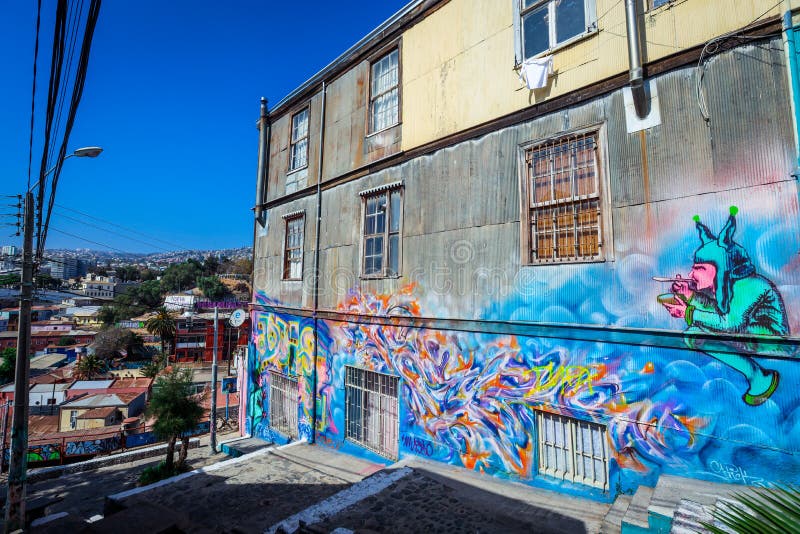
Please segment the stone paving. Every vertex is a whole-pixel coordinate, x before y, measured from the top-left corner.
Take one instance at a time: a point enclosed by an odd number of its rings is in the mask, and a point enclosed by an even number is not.
[[[305,528],[308,533],[329,533],[338,528],[360,533],[405,532],[444,533],[462,532],[477,533],[521,533],[564,534],[598,532],[604,514],[609,505],[575,499],[507,482],[500,482],[506,488],[497,488],[494,481],[488,481],[483,477],[474,477],[471,473],[452,471],[443,475],[443,469],[418,462],[411,462],[413,472],[384,490],[322,521]],[[569,510],[571,517],[557,510]]]

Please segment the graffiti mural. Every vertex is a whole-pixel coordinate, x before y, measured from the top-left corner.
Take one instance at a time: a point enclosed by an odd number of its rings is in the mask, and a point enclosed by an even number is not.
[[[786,229],[770,228],[766,215],[753,215],[737,230],[737,209],[731,208],[724,222],[713,212],[689,225],[675,225],[664,230],[664,247],[655,253],[632,241],[612,264],[545,266],[532,279],[519,278],[509,296],[487,302],[473,314],[479,320],[562,324],[558,335],[494,334],[396,325],[412,323],[395,318],[418,319],[443,316],[441,295],[428,294],[420,281],[391,294],[377,294],[353,288],[336,308],[349,319],[318,321],[317,392],[312,389],[314,326],[312,319],[276,313],[256,312],[249,370],[249,416],[258,435],[268,435],[269,371],[299,376],[298,404],[301,435],[312,433],[311,422],[316,414],[315,438],[322,445],[345,448],[345,367],[351,366],[400,377],[399,455],[416,455],[480,471],[534,481],[539,475],[537,412],[548,412],[604,425],[611,487],[625,491],[669,473],[718,481],[767,485],[776,480],[800,481],[800,463],[794,457],[800,437],[800,392],[789,385],[798,380],[796,344],[789,334],[799,326],[791,305],[798,297],[796,248],[775,246]],[[629,336],[624,339],[587,339],[583,325],[611,326]],[[666,276],[685,268],[687,260],[693,263],[687,276]],[[655,341],[642,331],[660,333]],[[390,319],[372,322],[372,315]]]
[[[721,333],[750,334],[785,337],[790,333],[787,315],[782,298],[778,290],[770,280],[758,274],[746,250],[734,241],[737,207],[731,207],[729,217],[718,237],[695,216],[695,220],[701,243],[694,255],[694,263],[688,277],[684,279],[677,275],[672,286],[672,293],[662,295],[658,298],[673,317],[685,319],[688,333]],[[758,344],[753,342],[728,343],[731,350],[725,352],[710,350],[690,337],[685,340],[690,347],[699,350],[741,373],[747,381],[748,389],[743,395],[744,402],[754,406],[762,404],[776,391],[779,380],[777,371],[763,368],[754,358],[759,352]]]
[[[298,394],[299,408],[299,438],[309,437],[311,432],[313,393],[313,375],[312,370],[315,339],[313,319],[289,316],[284,314],[253,312],[253,350],[249,350],[248,375],[249,391],[247,424],[252,434],[271,440],[275,437],[269,427],[268,412],[270,371],[298,378],[299,388]],[[270,304],[267,299],[262,298],[259,303]],[[320,339],[321,344],[326,342],[324,334]]]

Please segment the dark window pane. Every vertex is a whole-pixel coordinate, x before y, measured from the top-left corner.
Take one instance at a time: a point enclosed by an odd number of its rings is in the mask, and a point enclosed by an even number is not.
[[[584,0],[561,0],[556,3],[556,42],[559,43],[569,39],[586,31],[586,25],[584,5]]]
[[[548,49],[549,48],[548,15],[547,4],[542,8],[534,11],[523,17],[524,54],[526,59],[534,56]]]
[[[389,274],[394,275],[398,274],[399,270],[399,235],[391,235],[389,238],[389,261],[388,266]]]
[[[390,219],[389,232],[399,232],[401,210],[400,193],[399,191],[392,191],[390,198]]]

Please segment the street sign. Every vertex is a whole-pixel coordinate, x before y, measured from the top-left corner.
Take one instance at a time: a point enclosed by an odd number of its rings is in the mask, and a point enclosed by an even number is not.
[[[238,308],[231,313],[229,320],[230,325],[237,328],[243,324],[247,317],[245,310]]]

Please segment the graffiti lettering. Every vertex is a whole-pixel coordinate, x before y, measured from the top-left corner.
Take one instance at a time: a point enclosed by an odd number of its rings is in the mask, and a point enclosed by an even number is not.
[[[731,464],[724,464],[713,459],[709,464],[711,470],[711,474],[730,483],[737,483],[754,486],[763,487],[767,487],[770,485],[765,482],[763,478],[748,475],[746,470],[739,466]]]
[[[434,454],[434,446],[428,441],[409,435],[403,435],[402,438],[403,447],[407,449],[415,454],[430,457]]]

